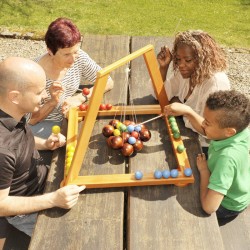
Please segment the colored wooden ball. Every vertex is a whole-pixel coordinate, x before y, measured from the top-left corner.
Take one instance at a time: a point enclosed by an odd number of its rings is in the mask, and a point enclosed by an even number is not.
[[[105,125],[102,130],[102,134],[106,137],[108,137],[112,135],[113,135],[114,131],[114,127],[110,125]]]
[[[132,136],[130,136],[128,140],[128,143],[132,145],[135,144],[136,140],[136,138]]]
[[[65,151],[70,152],[74,152],[75,151],[75,147],[72,145],[68,145],[67,148],[67,150]]]
[[[124,120],[123,123],[124,125],[129,126],[131,123],[131,121],[129,120]]]
[[[172,127],[171,125],[171,129],[173,133],[175,133],[179,132],[179,129],[177,125],[173,125]]]
[[[162,178],[162,172],[159,170],[155,170],[154,175],[155,178],[158,179]]]
[[[115,137],[116,136],[120,136],[121,135],[121,131],[118,129],[114,129],[113,133]]]
[[[56,125],[55,124],[52,128],[52,133],[55,134],[59,134],[60,132],[60,126]]]
[[[106,104],[100,104],[99,109],[101,111],[106,110]]]
[[[114,149],[119,149],[123,147],[123,139],[119,136],[114,136],[110,141],[111,147]]]
[[[150,140],[151,136],[151,132],[147,129],[144,129],[139,132],[140,138],[141,140],[145,142],[149,140]]]
[[[109,136],[111,137],[108,137],[106,141],[109,147],[113,147],[111,145],[111,141],[114,136]]]
[[[127,143],[126,143],[122,146],[121,151],[122,155],[125,156],[131,156],[133,154],[134,150],[133,146],[131,144]]]
[[[82,90],[82,94],[85,96],[89,95],[90,91],[89,88],[83,88]]]
[[[175,117],[173,116],[168,116],[168,121],[171,122],[172,121],[176,121]]]
[[[169,170],[166,170],[162,171],[162,176],[167,179],[168,178],[170,177],[170,171]]]
[[[133,126],[135,125],[131,125],[131,124],[127,126],[127,129],[129,133],[133,132],[135,127]]]
[[[88,104],[81,103],[83,104],[79,105],[79,110],[82,111],[86,111],[88,108]]]
[[[111,110],[112,108],[112,104],[108,103],[107,105],[106,103],[106,108],[107,110]]]
[[[173,136],[175,139],[179,139],[180,137],[180,133],[179,132],[175,132],[174,134],[173,132]]]
[[[143,178],[143,173],[140,171],[136,171],[135,174],[135,179],[139,180]]]
[[[141,125],[138,125],[134,127],[134,130],[138,132],[140,132],[142,128]]]
[[[133,131],[129,134],[132,136],[136,138],[137,140],[139,137],[139,133],[137,131]]]
[[[171,177],[173,178],[177,178],[179,173],[178,174],[178,170],[176,169],[172,169],[170,172]]]
[[[121,123],[119,127],[119,130],[124,132],[125,131],[127,130],[127,126],[125,124]]]
[[[177,151],[180,153],[182,153],[185,149],[184,145],[181,144],[177,146]]]
[[[130,136],[131,135],[127,132],[122,132],[121,135],[122,138],[124,143],[128,142],[128,140]]]
[[[188,177],[192,175],[192,169],[190,168],[185,168],[184,171],[184,175]]]
[[[109,124],[110,125],[111,125],[116,128],[117,128],[117,125],[120,121],[116,119],[114,119],[110,121]]]
[[[135,143],[133,145],[135,151],[140,151],[143,147],[143,142],[139,139],[137,139]]]

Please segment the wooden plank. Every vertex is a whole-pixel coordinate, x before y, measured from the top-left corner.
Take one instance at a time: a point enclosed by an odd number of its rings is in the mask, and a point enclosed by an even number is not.
[[[131,187],[128,196],[128,225],[127,248],[131,250],[149,249],[224,249],[216,217],[215,215],[208,216],[202,211],[199,199],[199,175],[196,168],[196,156],[200,151],[197,139],[193,132],[185,128],[181,119],[178,119],[178,123],[184,143],[195,178],[195,183],[182,188],[172,185],[148,187]],[[133,172],[139,170],[146,173],[159,169],[172,169],[176,167],[176,163],[167,131],[166,127],[162,119],[158,119],[146,125],[151,131],[152,136],[150,141],[146,142],[142,151],[130,159],[130,171]],[[134,60],[131,64],[131,80],[132,90],[131,96],[135,104],[156,104],[155,99],[151,96],[152,88],[148,82],[149,76],[142,58]],[[132,37],[132,52],[148,44],[153,44],[156,48],[156,53],[159,51],[160,47],[166,44],[171,48],[171,41],[165,38],[143,37]],[[155,117],[149,115],[142,118],[145,120]],[[137,119],[142,122],[141,117]]]
[[[115,249],[123,249],[123,228],[124,206],[124,192],[120,189],[99,189],[97,190],[86,190],[80,195],[78,203],[69,211],[61,209],[55,208],[42,212],[39,216],[33,237],[29,249],[70,249]],[[110,174],[121,174],[125,173],[125,167],[126,163],[117,152],[107,147],[105,139],[101,133],[103,126],[107,124],[110,119],[98,118],[91,136],[89,144],[83,164],[79,175]],[[129,37],[125,36],[85,36],[83,42],[83,49],[99,64],[103,67],[112,63],[129,54]],[[61,149],[56,152],[47,183],[46,193],[55,190],[59,187],[60,182],[63,178],[63,169],[64,165],[65,149]],[[126,76],[125,66],[114,71],[111,75],[115,84],[114,89],[104,95],[103,102],[115,105],[120,105],[124,104],[119,98],[122,84]],[[125,91],[124,97],[125,99],[127,94]]]
[[[248,207],[245,211],[233,219],[225,219],[220,221],[220,230],[222,237],[224,243],[225,249],[229,250],[242,249],[250,249],[250,207]]]

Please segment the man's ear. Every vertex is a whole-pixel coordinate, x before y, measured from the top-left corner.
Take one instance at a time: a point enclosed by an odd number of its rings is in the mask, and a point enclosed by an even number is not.
[[[237,132],[235,128],[227,128],[226,127],[225,132],[226,137],[230,137],[236,134]]]
[[[19,104],[19,102],[20,92],[16,90],[13,90],[8,93],[8,97],[11,102],[15,104]]]

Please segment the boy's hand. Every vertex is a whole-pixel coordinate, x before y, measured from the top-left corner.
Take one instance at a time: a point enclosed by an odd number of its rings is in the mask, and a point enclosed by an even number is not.
[[[172,59],[172,56],[170,51],[168,47],[167,46],[163,46],[162,48],[161,46],[161,50],[157,55],[157,60],[159,64],[159,66],[163,68],[167,67],[170,63]]]
[[[167,116],[171,115],[175,116],[179,116],[183,115],[188,114],[190,107],[184,104],[175,102],[176,103],[173,103],[164,107],[164,112],[166,115]]]
[[[199,171],[199,172],[208,171],[209,171],[207,163],[205,154],[203,152],[202,154],[198,154],[197,159],[197,167]]]

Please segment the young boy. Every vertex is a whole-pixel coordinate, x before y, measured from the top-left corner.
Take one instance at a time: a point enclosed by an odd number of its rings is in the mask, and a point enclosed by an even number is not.
[[[249,156],[250,142],[250,132],[248,127],[250,120],[250,100],[242,94],[234,90],[229,91],[220,91],[210,94],[207,100],[203,118],[198,115],[189,107],[183,104],[175,103],[169,105],[164,108],[167,115],[182,115],[186,116],[199,133],[204,134],[208,139],[212,140],[209,147],[208,154],[208,160],[207,162],[204,154],[199,154],[197,158],[197,166],[200,173],[200,196],[202,207],[206,213],[210,214],[216,211],[217,218],[226,218],[236,216],[250,205],[250,160]]]

